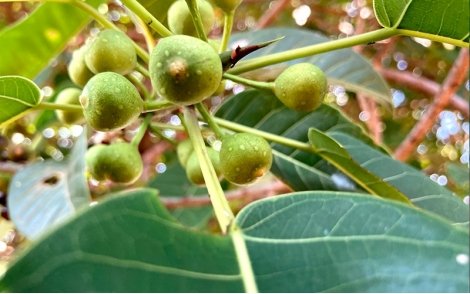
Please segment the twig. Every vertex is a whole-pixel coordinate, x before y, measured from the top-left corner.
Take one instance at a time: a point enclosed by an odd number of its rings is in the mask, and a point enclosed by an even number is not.
[[[451,98],[455,93],[464,81],[467,75],[469,58],[469,53],[468,49],[464,48],[460,52],[458,57],[454,63],[439,92],[435,96],[434,100],[420,121],[418,122],[405,139],[395,151],[394,155],[396,159],[403,161],[407,160],[424,138],[433,126],[439,114],[448,104]]]
[[[278,180],[275,181],[261,184],[248,187],[243,187],[239,189],[230,191],[225,194],[228,201],[242,200],[249,203],[255,200],[264,198],[275,195],[291,192],[292,190],[282,182]],[[174,198],[164,197],[160,198],[166,206],[167,208],[172,209],[184,207],[198,207],[203,206],[210,205],[211,202],[209,196],[199,196],[197,197]]]
[[[440,90],[440,86],[435,82],[431,80],[427,79],[423,77],[417,77],[409,72],[401,71],[379,67],[376,67],[376,70],[388,81],[400,85],[405,86],[412,90],[417,91],[429,96],[435,96]],[[470,116],[470,112],[468,103],[464,99],[455,93],[451,98],[449,102],[449,106],[458,111],[468,119]]]
[[[268,26],[276,20],[278,16],[286,6],[290,4],[290,0],[277,0],[271,8],[267,10],[265,14],[260,18],[255,28],[257,30],[264,28]]]

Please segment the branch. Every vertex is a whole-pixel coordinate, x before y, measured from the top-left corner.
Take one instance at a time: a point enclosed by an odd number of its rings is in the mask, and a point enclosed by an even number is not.
[[[439,92],[436,94],[433,102],[421,119],[415,126],[398,148],[396,149],[394,154],[396,159],[403,161],[407,160],[424,138],[433,126],[439,114],[449,103],[452,97],[464,81],[467,76],[469,57],[469,53],[468,49],[461,49],[458,57],[454,63]]]
[[[271,8],[267,10],[265,14],[260,18],[257,24],[255,29],[258,30],[266,27],[273,23],[277,18],[280,13],[285,9],[287,5],[289,5],[291,1],[289,0],[277,0]]]
[[[225,194],[228,201],[244,200],[247,203],[260,199],[272,196],[291,192],[292,190],[282,182],[278,180],[247,187],[243,187],[239,189],[230,191]],[[210,205],[212,200],[207,196],[196,197],[173,198],[163,197],[160,198],[167,208],[172,209],[184,207],[197,207]]]
[[[429,96],[433,96],[437,95],[440,90],[440,86],[435,82],[431,80],[427,79],[423,77],[415,77],[412,73],[408,72],[404,72],[396,70],[391,69],[387,69],[380,67],[376,67],[376,70],[388,81],[400,85],[405,86],[415,91],[420,92]],[[467,102],[461,97],[455,94],[451,98],[449,102],[449,106],[456,110],[460,112],[468,119],[470,116],[469,106]]]

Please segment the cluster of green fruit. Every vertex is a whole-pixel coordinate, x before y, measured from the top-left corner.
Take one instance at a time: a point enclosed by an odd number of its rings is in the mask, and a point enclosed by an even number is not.
[[[124,128],[136,120],[143,110],[144,102],[135,86],[124,76],[133,71],[137,63],[137,57],[133,42],[122,32],[108,29],[100,32],[95,38],[73,53],[68,69],[71,80],[84,89],[66,89],[59,94],[56,101],[60,103],[81,104],[86,122],[94,129],[100,131],[108,131]],[[168,14],[169,27],[176,34],[168,37],[161,38],[151,53],[149,63],[150,79],[155,90],[162,98],[178,106],[192,105],[200,102],[214,94],[221,84],[223,75],[222,61],[215,47],[195,37],[196,32],[190,12],[185,0],[178,0],[170,8]],[[269,144],[261,137],[246,133],[240,133],[223,137],[220,153],[210,147],[207,150],[217,175],[233,183],[241,185],[251,183],[265,174],[270,169],[272,162],[272,152]],[[300,63],[288,68],[271,84],[273,93],[289,108],[299,111],[312,111],[320,105],[327,90],[327,83],[324,73],[317,67],[308,63]],[[141,158],[136,146],[123,142],[110,145],[96,145],[89,149],[86,161],[90,172],[95,179],[100,180],[106,179],[122,183],[132,183],[141,175],[143,166]],[[196,153],[189,139],[179,144],[178,155],[181,163],[186,169],[188,178],[195,184],[202,185],[204,181]],[[197,0],[207,33],[210,29],[214,20],[213,7],[204,0]],[[81,113],[60,111],[57,117],[67,123],[73,123],[82,119]],[[231,12],[237,7],[240,1],[216,1],[224,11]]]

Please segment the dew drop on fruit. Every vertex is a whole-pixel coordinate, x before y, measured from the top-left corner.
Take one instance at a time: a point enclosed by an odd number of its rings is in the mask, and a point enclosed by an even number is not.
[[[257,152],[259,149],[256,145],[254,148]]]
[[[161,68],[162,67],[162,63],[160,62],[159,62],[156,64],[157,68]]]
[[[241,150],[245,150],[246,149],[244,145],[240,145],[240,148]]]
[[[122,92],[121,91],[121,89],[117,88],[115,88],[115,92],[118,93]]]
[[[164,53],[165,55],[165,56],[169,57],[170,55],[169,51],[167,50],[166,49]]]
[[[196,73],[198,75],[202,75],[202,71],[201,70],[197,70]]]

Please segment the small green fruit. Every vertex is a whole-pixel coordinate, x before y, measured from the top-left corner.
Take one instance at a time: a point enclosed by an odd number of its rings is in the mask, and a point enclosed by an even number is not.
[[[193,183],[197,185],[204,185],[205,183],[202,172],[196,152],[193,151],[189,157],[187,161],[186,168],[186,173],[189,180]],[[222,176],[221,175],[219,153],[212,148],[207,148],[207,150],[209,157],[218,177]]]
[[[152,83],[159,94],[171,102],[180,105],[187,105],[197,103],[203,100],[213,94],[219,86],[222,78],[222,65],[218,54],[209,44],[199,39],[193,37],[182,35],[175,35],[161,39],[157,45],[153,50],[150,57],[149,67]]]
[[[76,88],[66,88],[59,93],[56,98],[55,102],[61,104],[67,104],[80,105],[79,97],[82,91]],[[56,114],[59,120],[60,121],[66,124],[73,124],[79,122],[84,119],[82,111],[69,111],[55,110]]]
[[[88,80],[92,78],[94,74],[87,66],[85,62],[84,56],[87,49],[87,44],[72,52],[72,57],[67,69],[68,70],[68,74],[71,80],[77,85],[81,87],[85,86]]]
[[[110,145],[96,145],[92,147],[87,151],[85,160],[90,174],[97,180],[110,180],[117,183],[132,184],[141,176],[143,169],[143,163],[139,152],[136,146],[128,143],[121,142]]]
[[[178,144],[177,149],[177,156],[181,166],[186,167],[186,166],[188,159],[193,152],[194,149],[192,144],[191,140],[187,139]]]
[[[247,133],[240,133],[223,138],[222,145],[220,152],[220,161],[222,173],[228,181],[237,184],[242,185],[251,183],[262,177],[270,170],[272,163],[272,151],[270,145],[266,140],[259,136]]]
[[[143,102],[135,86],[123,76],[112,72],[104,72],[96,75],[87,83],[80,96],[80,102],[84,110],[85,119],[90,126],[96,130],[101,131],[107,131],[124,128],[134,121],[140,114],[143,109]]]
[[[241,4],[242,0],[213,0],[216,6],[217,6],[223,10],[224,12],[228,13],[232,12]]]
[[[319,107],[321,104],[327,91],[327,80],[323,71],[314,65],[309,63],[300,63],[289,67],[280,74],[275,80],[274,93],[281,102],[289,108],[298,111],[311,111]]]
[[[132,41],[126,34],[120,31],[109,29],[107,29],[100,32],[91,43],[85,54],[85,61],[88,67],[95,73],[110,71],[124,75],[130,73],[135,68],[137,61],[137,55]]]
[[[197,32],[195,28],[191,14],[187,4],[185,0],[176,0],[170,7],[167,14],[169,28],[173,33],[178,34],[182,34],[197,37]],[[202,0],[197,0],[197,3],[203,24],[205,34],[207,35],[210,31],[212,27],[215,20],[214,12],[212,6],[208,1]]]

